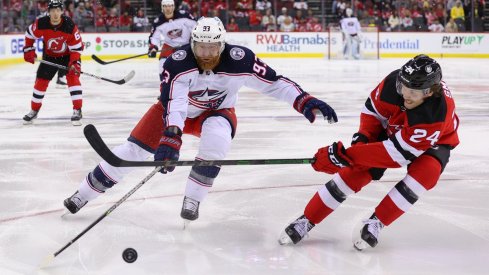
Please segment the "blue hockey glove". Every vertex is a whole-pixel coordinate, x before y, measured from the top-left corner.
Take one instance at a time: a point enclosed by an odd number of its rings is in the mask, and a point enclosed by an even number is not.
[[[177,161],[179,158],[179,153],[182,143],[181,134],[182,136],[182,131],[176,126],[170,126],[165,130],[163,135],[160,140],[159,146],[154,156],[154,161]],[[168,172],[172,172],[175,168],[175,166],[168,166],[160,170],[161,173],[165,174]]]
[[[313,123],[317,114],[322,114],[323,118],[328,120],[329,123],[334,123],[338,121],[337,116],[333,108],[326,103],[306,93],[303,93],[296,98],[293,106],[297,111],[301,113],[312,123]]]

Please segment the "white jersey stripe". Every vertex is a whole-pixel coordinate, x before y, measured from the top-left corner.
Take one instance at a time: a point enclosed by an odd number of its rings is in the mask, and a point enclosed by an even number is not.
[[[347,196],[355,193],[344,181],[340,176],[338,173],[336,173],[333,178],[333,180],[341,191]]]
[[[408,202],[396,188],[392,188],[388,195],[399,209],[400,209],[404,212],[407,212],[410,208],[412,205],[412,204]]]
[[[339,207],[340,203],[332,196],[324,184],[318,191],[318,193],[323,203],[329,208],[333,210]]]
[[[410,163],[410,161],[405,159],[403,155],[399,152],[390,139],[388,139],[382,142],[387,152],[393,161],[397,162],[399,165],[404,166]]]
[[[408,174],[402,181],[419,197],[427,191],[420,183]]]

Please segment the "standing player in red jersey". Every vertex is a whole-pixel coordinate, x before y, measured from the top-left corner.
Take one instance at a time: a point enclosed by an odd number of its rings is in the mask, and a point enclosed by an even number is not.
[[[82,90],[79,78],[81,70],[81,62],[80,57],[84,46],[79,32],[77,27],[70,17],[63,15],[63,4],[61,0],[51,0],[48,5],[48,16],[42,17],[38,19],[28,27],[25,34],[24,61],[34,64],[37,57],[35,50],[34,43],[36,39],[43,38],[43,59],[57,64],[69,67],[67,78],[68,86],[73,104],[73,114],[71,118],[73,125],[77,126],[81,125],[82,111]],[[41,63],[38,68],[31,103],[31,111],[23,117],[24,124],[31,124],[37,116],[42,104],[42,100],[49,84],[58,70],[58,68],[45,64]]]
[[[297,243],[316,225],[330,214],[350,195],[359,191],[373,180],[379,180],[387,168],[396,168],[407,166],[407,175],[394,186],[375,209],[371,217],[364,221],[361,229],[352,242],[357,250],[377,246],[380,231],[400,217],[427,191],[434,187],[449,160],[451,150],[459,144],[457,130],[459,122],[455,110],[454,100],[442,77],[441,67],[436,61],[425,55],[418,55],[409,61],[399,70],[393,71],[372,91],[361,113],[359,131],[353,135],[352,146],[345,150],[341,141],[319,149],[315,156],[316,161],[312,165],[316,171],[334,174],[333,178],[318,190],[306,206],[303,215],[286,227],[279,240],[280,244]]]

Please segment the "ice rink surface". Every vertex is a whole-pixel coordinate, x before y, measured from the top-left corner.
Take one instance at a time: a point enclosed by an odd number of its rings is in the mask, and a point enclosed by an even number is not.
[[[450,161],[437,186],[425,194],[408,213],[382,231],[380,243],[375,249],[358,252],[352,248],[352,229],[368,215],[393,186],[404,177],[405,169],[389,170],[381,181],[372,183],[346,200],[339,209],[310,232],[309,238],[294,246],[279,246],[277,238],[287,224],[298,216],[314,192],[332,177],[314,171],[309,165],[245,166],[225,166],[200,209],[200,218],[183,231],[179,213],[189,167],[178,167],[172,174],[155,176],[111,214],[58,256],[45,269],[37,269],[42,260],[65,245],[109,208],[150,172],[152,168],[138,168],[115,187],[86,206],[77,214],[62,218],[63,200],[74,192],[83,178],[101,160],[83,137],[83,127],[73,127],[69,121],[72,106],[68,91],[57,89],[51,84],[44,99],[43,106],[34,125],[24,126],[21,119],[28,112],[37,65],[23,64],[0,69],[0,258],[0,274],[267,274],[487,274],[489,254],[489,122],[489,62],[485,60],[463,59],[440,59],[444,78],[455,97],[461,124],[459,130],[461,144],[452,153]],[[332,61],[312,59],[270,59],[265,61],[280,73],[299,83],[303,89],[329,103],[338,113],[340,122],[331,126],[324,120],[311,124],[288,105],[246,88],[242,89],[237,107],[238,129],[228,159],[310,158],[318,148],[340,139],[349,145],[351,135],[357,130],[359,113],[369,93],[388,73],[404,64],[407,60],[394,59],[375,61]],[[84,96],[83,124],[94,124],[110,147],[122,143],[138,120],[155,101],[158,93],[157,60],[142,59],[103,66],[91,61],[83,62],[83,71],[118,80],[134,69],[137,76],[127,84],[120,86],[85,76],[81,78]],[[198,139],[185,135],[180,160],[192,160],[197,150]],[[122,251],[129,246],[136,249],[140,257],[130,265],[122,260]]]

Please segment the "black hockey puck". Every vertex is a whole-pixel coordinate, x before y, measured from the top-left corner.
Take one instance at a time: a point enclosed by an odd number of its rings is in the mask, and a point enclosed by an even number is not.
[[[128,263],[132,263],[136,261],[138,256],[137,251],[135,249],[131,248],[128,248],[124,250],[122,256],[124,261]]]

